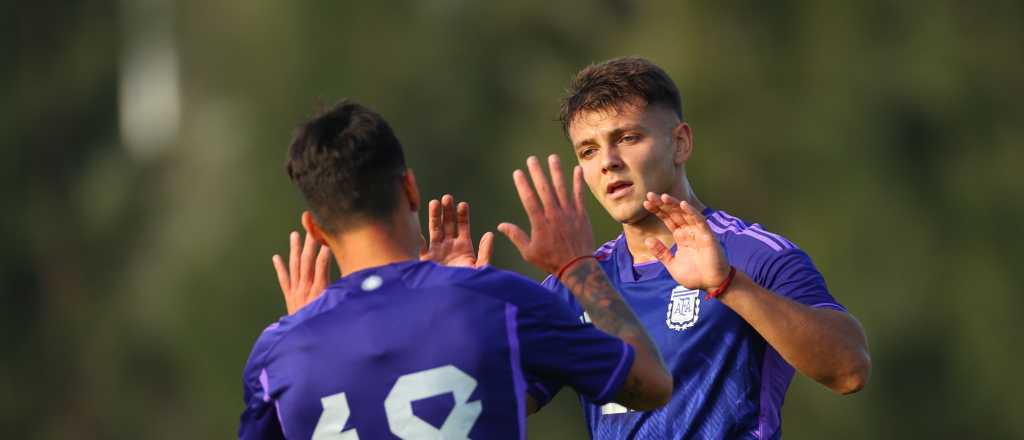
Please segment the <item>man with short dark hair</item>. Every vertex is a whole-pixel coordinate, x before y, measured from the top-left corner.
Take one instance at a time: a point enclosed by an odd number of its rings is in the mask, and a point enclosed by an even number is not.
[[[527,261],[549,272],[555,272],[603,331],[578,321],[567,305],[533,282],[512,273],[481,266],[468,243],[468,206],[460,205],[456,215],[451,197],[431,204],[431,249],[420,262],[419,192],[411,169],[406,168],[400,143],[387,123],[371,109],[346,101],[303,124],[290,147],[286,171],[310,205],[300,220],[308,235],[303,251],[298,251],[298,234],[293,234],[289,271],[274,257],[290,314],[267,328],[257,340],[244,370],[245,407],[239,430],[239,438],[377,439],[464,438],[509,439],[526,437],[527,377],[566,383],[594,402],[616,401],[632,407],[654,409],[667,402],[673,384],[653,343],[595,262],[574,258],[593,249],[593,239],[582,201],[582,181],[578,172],[571,200],[559,170],[553,167],[551,183],[544,175],[525,190],[533,197],[566,199],[556,221],[528,209],[533,235],[528,244]],[[343,277],[320,294],[331,254],[336,260]],[[474,266],[470,268],[441,266],[430,260]],[[328,245],[313,262],[317,242]]]
[[[686,164],[694,148],[692,129],[684,120],[679,90],[663,70],[644,58],[626,57],[589,66],[577,74],[561,107],[561,120],[592,194],[623,228],[623,234],[599,247],[593,255],[657,343],[676,382],[671,402],[663,408],[647,412],[621,405],[581,399],[592,436],[596,439],[773,439],[781,437],[781,404],[795,369],[840,394],[858,392],[869,379],[871,365],[864,333],[858,322],[834,299],[809,256],[784,237],[702,203],[688,181]],[[554,276],[543,284],[561,294],[584,320],[592,318]],[[551,397],[560,384],[541,381],[531,385],[532,394]],[[516,242],[520,232],[506,225],[500,229]]]

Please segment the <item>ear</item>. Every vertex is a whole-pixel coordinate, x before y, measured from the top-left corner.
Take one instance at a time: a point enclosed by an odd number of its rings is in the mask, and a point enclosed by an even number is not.
[[[680,122],[673,130],[673,139],[675,147],[674,161],[676,165],[682,165],[687,162],[693,150],[693,136],[691,127],[685,122]]]
[[[421,200],[420,195],[413,170],[409,167],[401,177],[401,187],[409,203],[409,208],[411,211],[418,212]]]
[[[327,244],[322,228],[317,223],[314,217],[310,211],[306,210],[301,214],[300,222],[308,234],[309,234],[320,244]]]

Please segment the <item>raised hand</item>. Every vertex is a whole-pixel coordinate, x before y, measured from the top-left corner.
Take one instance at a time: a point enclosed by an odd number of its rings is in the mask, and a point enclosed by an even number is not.
[[[689,288],[711,290],[718,288],[729,275],[730,267],[723,249],[710,229],[704,216],[685,201],[680,201],[666,194],[658,195],[649,192],[643,206],[655,215],[670,229],[677,248],[675,255],[661,242],[653,238],[647,238],[644,243],[658,260],[663,264],[678,283]]]
[[[564,265],[577,257],[591,254],[594,249],[592,230],[584,205],[582,192],[584,186],[582,170],[579,166],[574,167],[572,197],[566,187],[561,169],[560,160],[557,155],[549,155],[548,166],[551,177],[550,184],[538,158],[530,156],[527,161],[527,167],[530,173],[532,185],[522,170],[514,170],[513,177],[517,192],[530,222],[530,235],[512,223],[501,223],[497,228],[511,240],[526,261],[548,273],[555,273]]]
[[[331,258],[331,252],[327,246],[318,244],[311,234],[307,233],[304,244],[300,253],[299,239],[299,233],[292,231],[290,235],[289,265],[287,269],[280,255],[273,255],[272,261],[277,274],[279,284],[286,303],[287,314],[291,315],[320,296],[327,287],[329,280],[329,266]]]
[[[592,255],[594,248],[591,226],[584,207],[582,191],[584,185],[581,167],[575,166],[573,174],[572,199],[564,183],[559,158],[554,154],[547,158],[551,178],[550,184],[537,157],[529,157],[527,163],[532,185],[523,172],[517,169],[513,174],[516,189],[530,222],[531,234],[527,233],[512,223],[502,223],[497,228],[513,242],[526,261],[546,272],[559,275],[559,280],[573,295],[598,328],[625,341],[635,349],[636,357],[622,388],[613,400],[631,408],[641,410],[652,410],[664,405],[670,399],[673,382],[655,345],[632,310],[612,284],[596,259],[577,259],[577,257]]]
[[[446,194],[439,201],[435,199],[430,201],[428,205],[428,222],[429,240],[421,250],[420,259],[433,261],[440,264],[451,266],[477,268],[482,267],[488,264],[493,251],[493,232],[487,232],[481,237],[478,255],[474,250],[470,227],[470,208],[468,203],[462,201],[456,206],[453,196]]]

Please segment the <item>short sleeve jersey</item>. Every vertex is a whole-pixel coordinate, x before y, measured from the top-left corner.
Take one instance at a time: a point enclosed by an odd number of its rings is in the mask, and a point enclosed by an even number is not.
[[[409,261],[365,270],[346,276],[329,287],[321,297],[264,330],[256,342],[243,372],[245,406],[239,429],[239,438],[356,439],[468,438],[525,439],[526,376],[568,385],[593,402],[604,403],[617,393],[633,363],[633,348],[588,324],[581,323],[566,304],[535,283],[520,276],[492,268],[476,270],[440,266],[433,263]]]
[[[732,310],[718,301],[705,299],[705,292],[678,285],[659,261],[635,264],[622,235],[597,249],[595,255],[612,282],[635,312],[658,347],[674,379],[673,395],[668,405],[655,411],[645,412],[632,411],[614,403],[593,402],[583,395],[581,399],[591,435],[596,439],[771,439],[781,437],[781,407],[794,370],[751,326]],[[807,306],[845,310],[829,293],[823,278],[807,254],[787,239],[767,231],[757,224],[749,224],[722,211],[707,209],[704,213],[712,230],[723,247],[729,262],[764,288]],[[582,321],[589,321],[566,288],[550,277],[543,284],[569,303]],[[561,384],[543,381],[530,381],[531,394],[541,397],[540,402],[545,403]]]

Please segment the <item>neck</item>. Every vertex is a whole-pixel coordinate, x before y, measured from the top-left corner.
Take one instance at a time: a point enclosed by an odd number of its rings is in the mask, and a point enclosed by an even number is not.
[[[370,224],[338,234],[327,241],[343,277],[361,270],[414,259],[418,258],[418,245],[410,245],[411,240],[395,228],[376,224]],[[416,238],[416,244],[420,239]]]
[[[664,223],[653,214],[648,213],[639,221],[623,224],[623,230],[627,245],[635,264],[656,260],[654,256],[643,242],[649,237],[655,238],[670,248],[675,244],[672,233]],[[703,211],[706,207],[697,197],[687,179],[684,178],[677,186],[667,193],[672,196],[688,203],[699,211]]]

